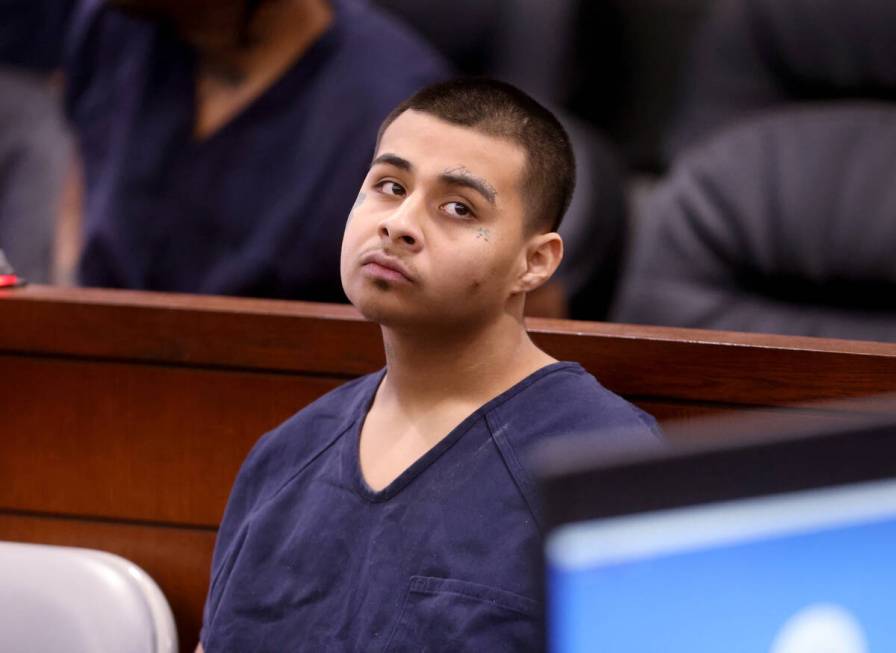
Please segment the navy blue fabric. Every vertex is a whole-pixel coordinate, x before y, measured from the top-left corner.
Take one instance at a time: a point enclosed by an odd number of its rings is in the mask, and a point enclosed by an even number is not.
[[[423,85],[445,77],[448,69],[440,57],[417,37],[364,2],[352,0],[333,1],[335,18],[329,30],[269,89],[221,129],[202,141],[194,139],[195,52],[162,26],[132,18],[95,0],[82,0],[67,23],[68,31],[64,60],[67,84],[67,108],[77,134],[86,175],[85,245],[79,266],[79,278],[84,285],[338,301],[344,299],[339,281],[338,256],[344,223],[372,157],[378,124],[393,107]],[[21,23],[32,12],[20,8]]]
[[[603,388],[576,363],[558,363],[545,367],[481,407],[382,491],[372,491],[362,478],[358,457],[360,428],[385,371],[358,379],[324,396],[258,441],[236,479],[217,538],[201,640],[207,653],[222,651],[528,651],[540,647],[537,559],[540,554],[539,519],[533,479],[525,463],[528,448],[547,437],[588,433],[612,446],[624,437],[629,444],[656,444],[659,434],[653,418]]]
[[[0,0],[0,61],[5,64],[25,67],[35,71],[48,72],[58,67],[62,55],[68,21],[77,0]]]

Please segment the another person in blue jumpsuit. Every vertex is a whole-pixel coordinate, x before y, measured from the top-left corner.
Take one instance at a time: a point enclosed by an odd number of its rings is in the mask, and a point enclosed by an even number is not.
[[[336,301],[344,300],[338,274],[339,241],[354,193],[369,164],[379,123],[394,105],[416,89],[448,75],[447,66],[437,54],[411,32],[361,0],[10,0],[0,3],[0,62],[41,69],[62,67],[66,81],[66,108],[77,138],[86,187],[79,280],[83,285]]]
[[[397,107],[384,122],[375,156],[345,230],[341,261],[342,283],[349,298],[365,316],[381,325],[387,363],[383,370],[348,383],[311,404],[257,442],[236,479],[218,535],[199,649],[207,651],[528,651],[540,647],[537,564],[540,515],[527,455],[533,444],[561,435],[580,434],[614,446],[654,446],[661,436],[653,418],[605,389],[576,362],[558,362],[531,342],[522,319],[526,294],[546,282],[558,267],[564,246],[556,230],[573,191],[574,164],[566,133],[550,113],[514,87],[486,80],[457,80],[426,88]]]

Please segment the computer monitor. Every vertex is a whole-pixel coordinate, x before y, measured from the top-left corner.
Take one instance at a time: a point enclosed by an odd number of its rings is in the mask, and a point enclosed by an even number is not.
[[[896,415],[888,414],[836,421],[825,428],[782,428],[768,424],[761,438],[719,446],[701,445],[616,457],[613,461],[580,445],[544,452],[542,484],[546,524],[545,550],[547,643],[551,653],[605,652],[614,653],[870,653],[896,650]]]

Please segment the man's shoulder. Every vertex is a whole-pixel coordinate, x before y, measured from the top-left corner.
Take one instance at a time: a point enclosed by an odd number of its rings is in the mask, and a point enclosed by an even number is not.
[[[517,386],[516,392],[491,410],[488,418],[494,428],[502,429],[510,443],[516,448],[527,448],[547,438],[567,436],[585,437],[610,444],[623,438],[628,445],[655,445],[662,437],[653,417],[601,385],[596,378],[576,363],[555,363],[544,368]]]
[[[604,387],[577,363],[563,362],[546,366],[484,407],[484,418],[503,461],[537,520],[540,516],[535,471],[532,466],[532,457],[538,447],[555,438],[584,439],[608,450],[651,448],[659,444],[662,437],[654,418]]]

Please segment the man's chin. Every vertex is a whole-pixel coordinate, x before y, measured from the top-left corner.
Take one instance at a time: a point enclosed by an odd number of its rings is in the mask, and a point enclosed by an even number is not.
[[[392,302],[376,301],[353,302],[354,305],[366,319],[383,327],[398,331],[411,332],[428,332],[440,329],[441,321],[436,313],[419,306],[399,306]]]
[[[425,297],[419,294],[413,297],[389,291],[374,291],[370,288],[365,288],[358,292],[348,293],[348,298],[358,311],[368,320],[384,327],[402,331],[429,332],[438,332],[446,329],[452,331],[468,329],[477,320],[467,312],[460,310],[457,304],[452,302],[439,303],[425,301]]]
[[[355,307],[367,320],[386,326],[398,323],[402,323],[407,320],[407,308],[396,306],[394,301],[387,301],[386,298],[374,298],[366,297],[360,298],[350,297],[349,299]]]
[[[420,316],[411,315],[398,311],[379,307],[374,308],[359,309],[362,315],[368,320],[378,324],[383,327],[399,330],[415,330],[426,329],[428,325],[426,320],[420,318]]]

